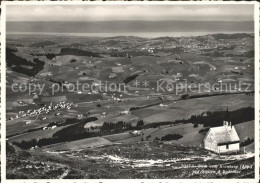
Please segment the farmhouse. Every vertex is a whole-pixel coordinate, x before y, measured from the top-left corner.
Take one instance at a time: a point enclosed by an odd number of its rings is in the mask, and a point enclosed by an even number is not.
[[[26,95],[28,96],[23,96],[22,98],[18,100],[18,103],[22,103],[21,104],[25,103],[29,104],[33,104],[35,99],[39,98],[38,97],[37,95]]]
[[[210,128],[204,140],[204,148],[210,151],[212,151],[219,154],[224,153],[238,152],[240,149],[240,144],[239,146],[240,140],[240,139],[238,135],[234,126],[232,126],[231,122],[224,121],[223,124],[223,126],[218,127]]]

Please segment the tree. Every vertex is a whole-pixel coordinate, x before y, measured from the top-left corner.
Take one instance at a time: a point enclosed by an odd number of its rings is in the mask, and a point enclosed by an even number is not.
[[[192,126],[195,128],[199,127],[198,126],[198,124],[196,123]]]
[[[182,96],[181,94],[181,99],[184,99],[182,100],[187,99],[189,98],[189,94],[183,94]]]
[[[136,126],[137,127],[143,127],[144,125],[144,124],[143,120],[139,120]]]

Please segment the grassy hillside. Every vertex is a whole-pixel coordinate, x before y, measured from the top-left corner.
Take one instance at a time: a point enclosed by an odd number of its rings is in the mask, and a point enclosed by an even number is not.
[[[254,158],[241,155],[221,156],[219,157],[204,150],[198,147],[190,147],[158,142],[142,142],[138,143],[133,143],[117,144],[91,149],[77,150],[57,151],[50,149],[46,149],[44,153],[39,150],[21,155],[22,151],[13,146],[7,147],[14,149],[12,152],[8,151],[7,158],[7,162],[18,162],[13,168],[10,164],[7,166],[8,178],[63,178],[74,179],[78,178],[91,179],[122,178],[126,179],[131,178],[138,178],[142,179],[151,178],[156,179],[161,178],[165,179],[176,178],[235,178],[252,178],[254,174],[254,166],[249,166],[253,164]],[[248,169],[237,168],[235,172],[228,166],[236,166],[240,164],[249,165]],[[41,159],[41,163],[36,160]],[[206,173],[210,171],[213,173]]]

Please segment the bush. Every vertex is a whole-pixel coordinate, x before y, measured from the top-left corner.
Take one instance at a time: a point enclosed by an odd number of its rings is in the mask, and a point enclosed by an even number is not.
[[[159,141],[161,140],[157,137],[152,141]]]
[[[184,100],[189,98],[189,94],[183,94],[182,96],[181,94],[181,99]]]
[[[161,138],[161,141],[168,141],[173,140],[177,140],[183,137],[182,135],[178,134],[168,134],[164,136]]]
[[[192,126],[195,128],[199,127],[198,126],[198,124],[196,123]]]
[[[140,75],[137,74],[132,75],[130,76],[123,80],[125,81],[122,81],[126,84],[135,79]]]
[[[209,128],[206,128],[199,130],[199,134],[200,133],[208,132]]]
[[[240,143],[240,147],[246,146],[249,145],[254,142],[254,139],[252,138],[247,137],[246,139],[245,137],[245,140],[241,142]]]

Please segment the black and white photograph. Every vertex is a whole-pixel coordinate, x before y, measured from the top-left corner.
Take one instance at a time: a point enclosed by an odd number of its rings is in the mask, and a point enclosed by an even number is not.
[[[231,3],[151,2],[124,2],[52,3],[26,2],[21,3],[4,2],[3,7],[2,27],[5,40],[2,46],[5,54],[1,62],[2,72],[2,97],[5,101],[1,112],[2,118],[2,157],[2,174],[5,180],[26,180],[65,179],[81,180],[92,179],[226,179],[258,180],[259,156],[259,116],[259,86],[259,73],[257,73],[259,52],[256,42],[259,38],[259,15],[255,16],[259,6],[256,2]]]

